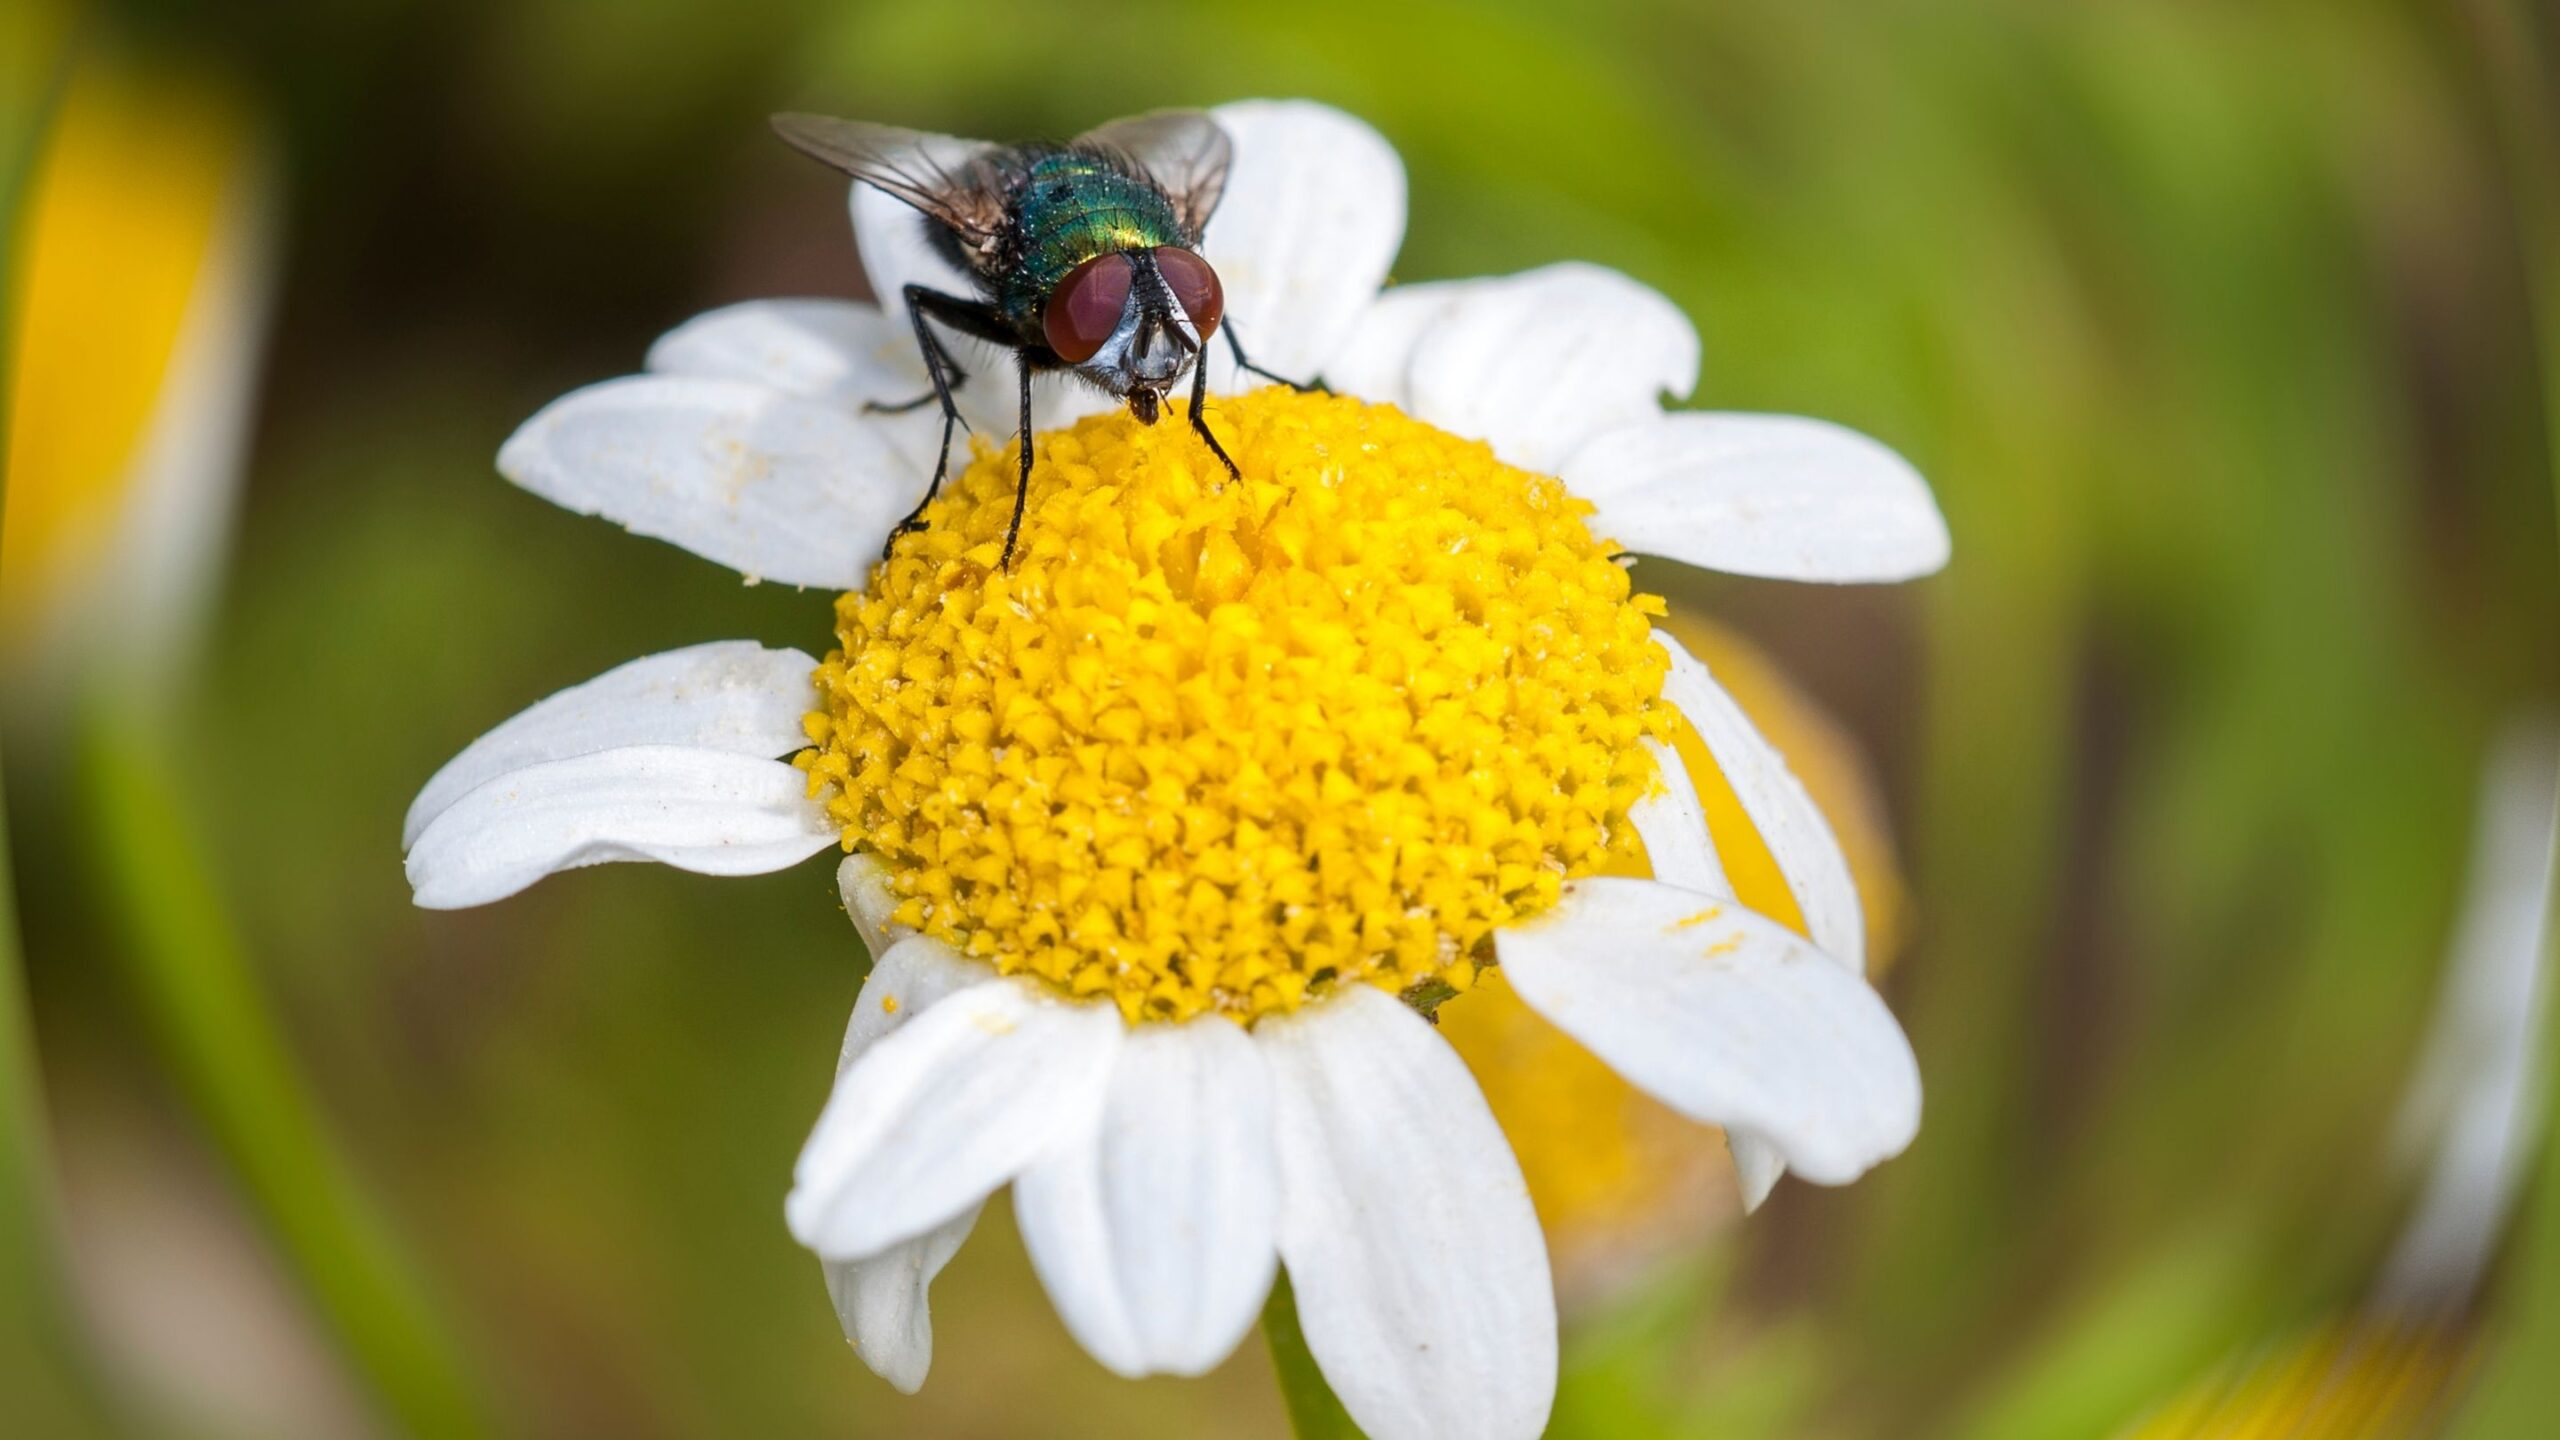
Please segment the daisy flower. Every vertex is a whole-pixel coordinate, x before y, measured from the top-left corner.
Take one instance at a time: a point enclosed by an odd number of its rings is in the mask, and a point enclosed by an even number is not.
[[[1402,163],[1374,130],[1314,103],[1227,105],[1234,168],[1202,246],[1257,365],[1326,382],[1332,394],[1248,388],[1214,351],[1208,422],[1242,473],[1233,481],[1186,424],[1147,425],[1073,389],[1044,393],[1019,551],[1002,567],[1015,461],[986,444],[880,562],[931,469],[938,419],[865,411],[925,388],[904,313],[842,302],[754,302],[696,318],[652,348],[648,373],[574,391],[524,425],[498,460],[516,484],[766,580],[841,591],[827,658],[732,641],[639,660],[536,705],[471,746],[428,784],[408,818],[408,875],[423,906],[480,905],[574,865],[645,858],[717,875],[768,871],[841,847],[841,893],[877,961],[856,1002],[835,1087],[796,1166],[786,1221],[822,1259],[848,1335],[874,1370],[912,1390],[930,1360],[925,1291],[993,1192],[1009,1184],[1033,1263],[1072,1334],[1114,1372],[1199,1374],[1234,1349],[1285,1265],[1311,1353],[1354,1419],[1373,1437],[1534,1435],[1553,1400],[1557,1313],[1528,1189],[1476,1083],[1427,1017],[1496,965],[1524,1002],[1674,1111],[1728,1130],[1746,1189],[1762,1194],[1782,1170],[1840,1185],[1905,1147],[1918,1126],[1919,1082],[1908,1043],[1864,975],[1866,932],[1843,853],[1807,792],[1704,665],[1652,624],[1661,602],[1633,593],[1619,548],[1749,575],[1816,581],[1899,581],[1943,564],[1948,536],[1924,482],[1884,446],[1815,420],[1663,411],[1697,380],[1698,338],[1667,300],[1616,272],[1570,263],[1493,279],[1385,287],[1406,219]],[[1775,860],[1799,929],[1736,901],[1690,772],[1718,771]],[[856,186],[853,223],[875,294],[953,282],[910,211]],[[1013,397],[963,390],[978,430],[1007,435]]]

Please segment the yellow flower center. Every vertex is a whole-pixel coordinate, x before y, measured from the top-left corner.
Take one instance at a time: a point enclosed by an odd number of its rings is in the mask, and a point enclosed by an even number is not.
[[[1108,995],[1131,1021],[1221,1013],[1247,1022],[1349,981],[1432,997],[1470,988],[1492,931],[1552,905],[1564,878],[1641,856],[1625,811],[1656,779],[1641,737],[1667,733],[1663,654],[1648,638],[1660,601],[1639,595],[1560,483],[1500,464],[1486,446],[1349,398],[1272,389],[1214,402],[1208,418],[1244,478],[1231,480],[1176,408],[1152,428],[1119,411],[1037,437],[1030,500],[1013,569],[996,568],[1016,492],[1015,454],[984,447],[859,594],[842,596],[804,763],[852,847],[876,853],[903,902],[895,918],[1010,972],[1036,975],[1078,996]]]

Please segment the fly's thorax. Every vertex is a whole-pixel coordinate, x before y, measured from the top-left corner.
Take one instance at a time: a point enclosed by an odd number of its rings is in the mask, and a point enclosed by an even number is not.
[[[1101,156],[1058,150],[1033,157],[1024,168],[1013,203],[1016,231],[1010,265],[998,279],[996,299],[1010,322],[1027,330],[1036,329],[1042,304],[1071,270],[1098,255],[1191,244],[1170,201],[1158,188]]]

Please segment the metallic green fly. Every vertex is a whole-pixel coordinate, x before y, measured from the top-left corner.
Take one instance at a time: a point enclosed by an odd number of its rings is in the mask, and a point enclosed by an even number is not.
[[[1197,249],[1230,170],[1231,142],[1210,114],[1170,109],[1115,121],[1061,144],[999,144],[799,113],[774,116],[775,130],[791,145],[917,209],[934,248],[972,279],[978,294],[965,297],[910,283],[903,292],[933,391],[892,411],[939,401],[944,417],[942,452],[925,497],[891,537],[914,530],[948,472],[950,442],[960,419],[951,392],[966,379],[935,325],[1007,348],[1015,355],[1020,389],[1020,476],[1002,563],[1009,567],[1020,529],[1032,466],[1031,385],[1034,374],[1065,370],[1126,403],[1141,422],[1154,423],[1172,386],[1191,376],[1191,427],[1233,475],[1237,468],[1205,424],[1203,346],[1222,328],[1221,282]],[[1231,325],[1225,339],[1240,369],[1294,385],[1249,363]]]

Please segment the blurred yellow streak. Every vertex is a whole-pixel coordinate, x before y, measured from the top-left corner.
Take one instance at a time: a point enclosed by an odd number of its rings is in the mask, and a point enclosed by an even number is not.
[[[175,390],[192,328],[240,326],[236,271],[220,247],[236,243],[237,211],[255,165],[247,109],[232,92],[194,77],[124,66],[101,54],[76,66],[32,170],[13,293],[5,520],[0,518],[0,650],[18,653],[124,564],[183,563],[165,552],[192,537],[166,535],[150,555],[126,557],[139,531],[183,521],[216,540],[220,526],[194,497],[156,490],[155,475],[181,474],[197,485],[227,484],[228,453],[237,417],[213,416],[212,435],[201,434]],[[204,359],[244,367],[248,358],[216,349]],[[245,377],[209,376],[203,383],[226,390]]]
[[[2327,1325],[2232,1364],[2205,1378],[2158,1412],[2120,1434],[2117,1440],[2398,1440],[2438,1434],[2470,1375],[2477,1353],[2466,1328],[2450,1324],[2364,1319]]]

